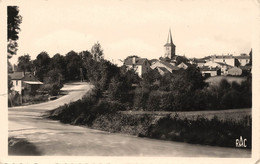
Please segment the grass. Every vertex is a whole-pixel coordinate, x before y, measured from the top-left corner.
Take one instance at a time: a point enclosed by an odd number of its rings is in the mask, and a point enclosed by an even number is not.
[[[214,77],[210,77],[205,80],[205,81],[211,85],[218,85],[222,79],[226,79],[229,83],[233,83],[231,82],[235,81],[239,84],[242,84],[240,83],[246,80],[246,77],[240,77],[224,76],[212,76]]]
[[[207,111],[192,111],[182,112],[158,111],[121,111],[119,112],[123,114],[134,115],[153,115],[159,118],[165,117],[165,116],[169,115],[173,117],[174,116],[177,114],[180,119],[186,119],[184,118],[190,119],[188,120],[194,119],[199,116],[199,117],[203,117],[207,119],[211,119],[217,116],[219,120],[227,120],[231,119],[235,121],[238,121],[242,119],[246,116],[251,116],[252,112],[252,109],[250,108],[247,108],[243,109],[231,109],[225,110]]]

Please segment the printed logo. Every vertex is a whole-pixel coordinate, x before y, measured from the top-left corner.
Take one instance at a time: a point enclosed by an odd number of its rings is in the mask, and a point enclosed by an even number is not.
[[[248,146],[246,144],[247,140],[248,139],[243,139],[241,135],[240,138],[241,139],[236,139],[236,147],[244,147],[244,148]]]

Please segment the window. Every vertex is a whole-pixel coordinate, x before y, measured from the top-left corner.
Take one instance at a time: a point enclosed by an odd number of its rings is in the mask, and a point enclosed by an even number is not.
[[[16,86],[18,86],[18,80],[16,80]]]

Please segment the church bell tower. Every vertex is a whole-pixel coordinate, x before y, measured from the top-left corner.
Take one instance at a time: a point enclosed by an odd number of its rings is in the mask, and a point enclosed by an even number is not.
[[[167,39],[167,43],[164,45],[165,53],[164,57],[166,58],[167,56],[170,60],[171,58],[172,60],[175,55],[175,49],[176,47],[173,43],[172,39],[171,30],[169,30],[169,34]]]

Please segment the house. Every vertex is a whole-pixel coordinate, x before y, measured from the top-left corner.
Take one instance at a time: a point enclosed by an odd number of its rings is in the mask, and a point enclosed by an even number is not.
[[[164,67],[155,67],[154,70],[157,70],[160,74],[161,75],[165,75],[167,73],[172,73]]]
[[[224,63],[216,62],[219,66],[217,67],[221,68],[221,75],[227,75],[228,73],[228,69],[232,68],[233,67],[229,65]]]
[[[238,66],[239,64],[238,60],[232,55],[224,55],[216,56],[218,55],[214,55],[211,57],[211,61],[214,62],[224,63],[234,67],[234,66]]]
[[[183,63],[180,63],[177,67],[184,69],[186,69],[190,66],[187,66],[190,64],[186,64],[182,62]]]
[[[243,75],[242,74],[242,69],[237,67],[232,67],[234,68],[230,68],[228,71],[228,75],[237,76]]]
[[[205,60],[197,60],[196,63],[198,67],[203,67],[206,62]]]
[[[150,63],[148,60],[148,59],[145,58],[131,57],[129,58],[128,58],[124,60],[124,64],[127,68],[127,70],[133,69],[138,75],[140,77],[142,77],[143,74],[148,72],[150,69],[151,64]]]
[[[201,71],[202,76],[206,77],[217,76],[221,74],[221,69],[217,67],[212,67],[204,66],[200,68],[200,73]]]
[[[217,67],[221,69],[221,75],[227,75],[228,71],[227,73],[228,69],[232,68],[232,66],[225,63],[219,62],[218,62],[209,61],[205,63],[204,66],[211,67]]]
[[[36,92],[36,91],[43,83],[38,80],[33,74],[34,73],[28,72],[14,72],[7,75],[10,76],[13,83],[13,87],[12,89],[16,91],[20,94],[24,94]]]
[[[197,67],[203,67],[206,62],[204,59],[200,59],[192,58],[189,60],[189,63],[193,65],[197,65]]]
[[[244,54],[239,55],[241,56],[234,56],[238,61],[240,64],[240,66],[245,66],[245,65],[249,64],[250,60],[250,55]]]
[[[152,63],[154,64],[151,65],[151,69],[160,68],[158,67],[164,68],[170,72],[172,73],[172,72],[180,69],[180,68],[169,63],[165,61],[158,60]]]

